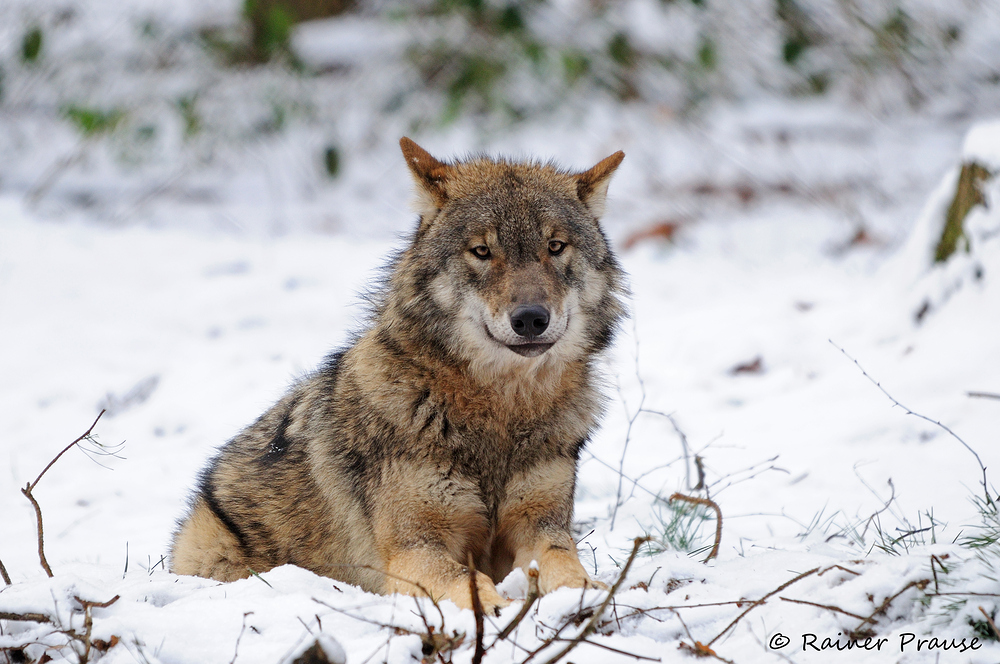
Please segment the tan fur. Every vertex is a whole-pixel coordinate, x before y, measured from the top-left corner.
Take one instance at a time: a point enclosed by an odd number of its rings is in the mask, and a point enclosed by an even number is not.
[[[440,162],[407,138],[400,145],[417,186],[420,221],[409,246],[393,261],[383,287],[375,293],[370,327],[223,448],[205,470],[189,512],[176,531],[171,554],[171,570],[230,581],[289,562],[376,592],[426,593],[471,608],[468,560],[476,566],[480,599],[488,611],[507,604],[493,586],[513,569],[538,562],[543,593],[562,587],[596,587],[578,560],[571,530],[577,458],[600,417],[601,397],[595,386],[595,358],[607,347],[622,314],[622,274],[598,225],[609,180],[624,155],[618,152],[583,173],[569,173],[548,165],[476,158],[456,163]]]

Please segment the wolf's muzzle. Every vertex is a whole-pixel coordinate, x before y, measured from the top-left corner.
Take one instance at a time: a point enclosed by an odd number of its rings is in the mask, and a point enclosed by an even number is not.
[[[511,327],[516,334],[530,341],[544,333],[548,327],[550,318],[549,312],[545,307],[538,305],[523,305],[516,308],[511,315]]]

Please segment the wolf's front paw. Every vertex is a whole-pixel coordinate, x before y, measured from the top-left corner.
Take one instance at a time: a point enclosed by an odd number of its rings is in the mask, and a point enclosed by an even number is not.
[[[539,590],[543,595],[562,587],[592,589],[608,589],[603,582],[592,580],[577,560],[565,560],[563,561],[551,561],[549,565],[542,564],[539,575]]]
[[[511,601],[500,596],[490,578],[480,572],[476,572],[476,582],[480,603],[485,615],[498,615],[501,609],[511,604]],[[441,599],[449,599],[461,608],[473,610],[473,604],[470,584],[467,577],[458,580],[442,595]]]

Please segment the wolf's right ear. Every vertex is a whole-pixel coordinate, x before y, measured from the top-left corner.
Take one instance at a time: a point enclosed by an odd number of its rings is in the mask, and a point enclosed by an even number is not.
[[[447,195],[445,189],[445,184],[451,167],[435,158],[409,138],[403,136],[400,140],[400,146],[408,167],[417,186],[417,192],[416,211],[421,215],[422,223],[427,223],[435,217],[447,200]]]
[[[577,192],[580,199],[598,219],[603,215],[608,188],[611,177],[624,158],[624,152],[620,150],[601,161],[590,169],[574,176],[577,184]]]

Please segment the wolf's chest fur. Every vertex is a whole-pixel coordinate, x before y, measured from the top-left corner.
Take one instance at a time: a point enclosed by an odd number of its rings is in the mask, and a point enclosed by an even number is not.
[[[402,150],[418,187],[420,222],[408,246],[391,261],[383,285],[373,293],[370,327],[225,446],[203,471],[189,512],[173,538],[171,570],[229,581],[290,562],[375,592],[425,593],[471,606],[467,563],[476,566],[480,599],[489,610],[506,604],[492,585],[514,568],[540,563],[540,590],[596,586],[580,565],[570,533],[577,461],[599,418],[601,400],[595,385],[595,359],[607,348],[622,314],[623,276],[599,225],[608,183],[623,156],[620,152],[581,173],[563,172],[549,165],[477,158],[452,164],[442,163],[405,138]]]

